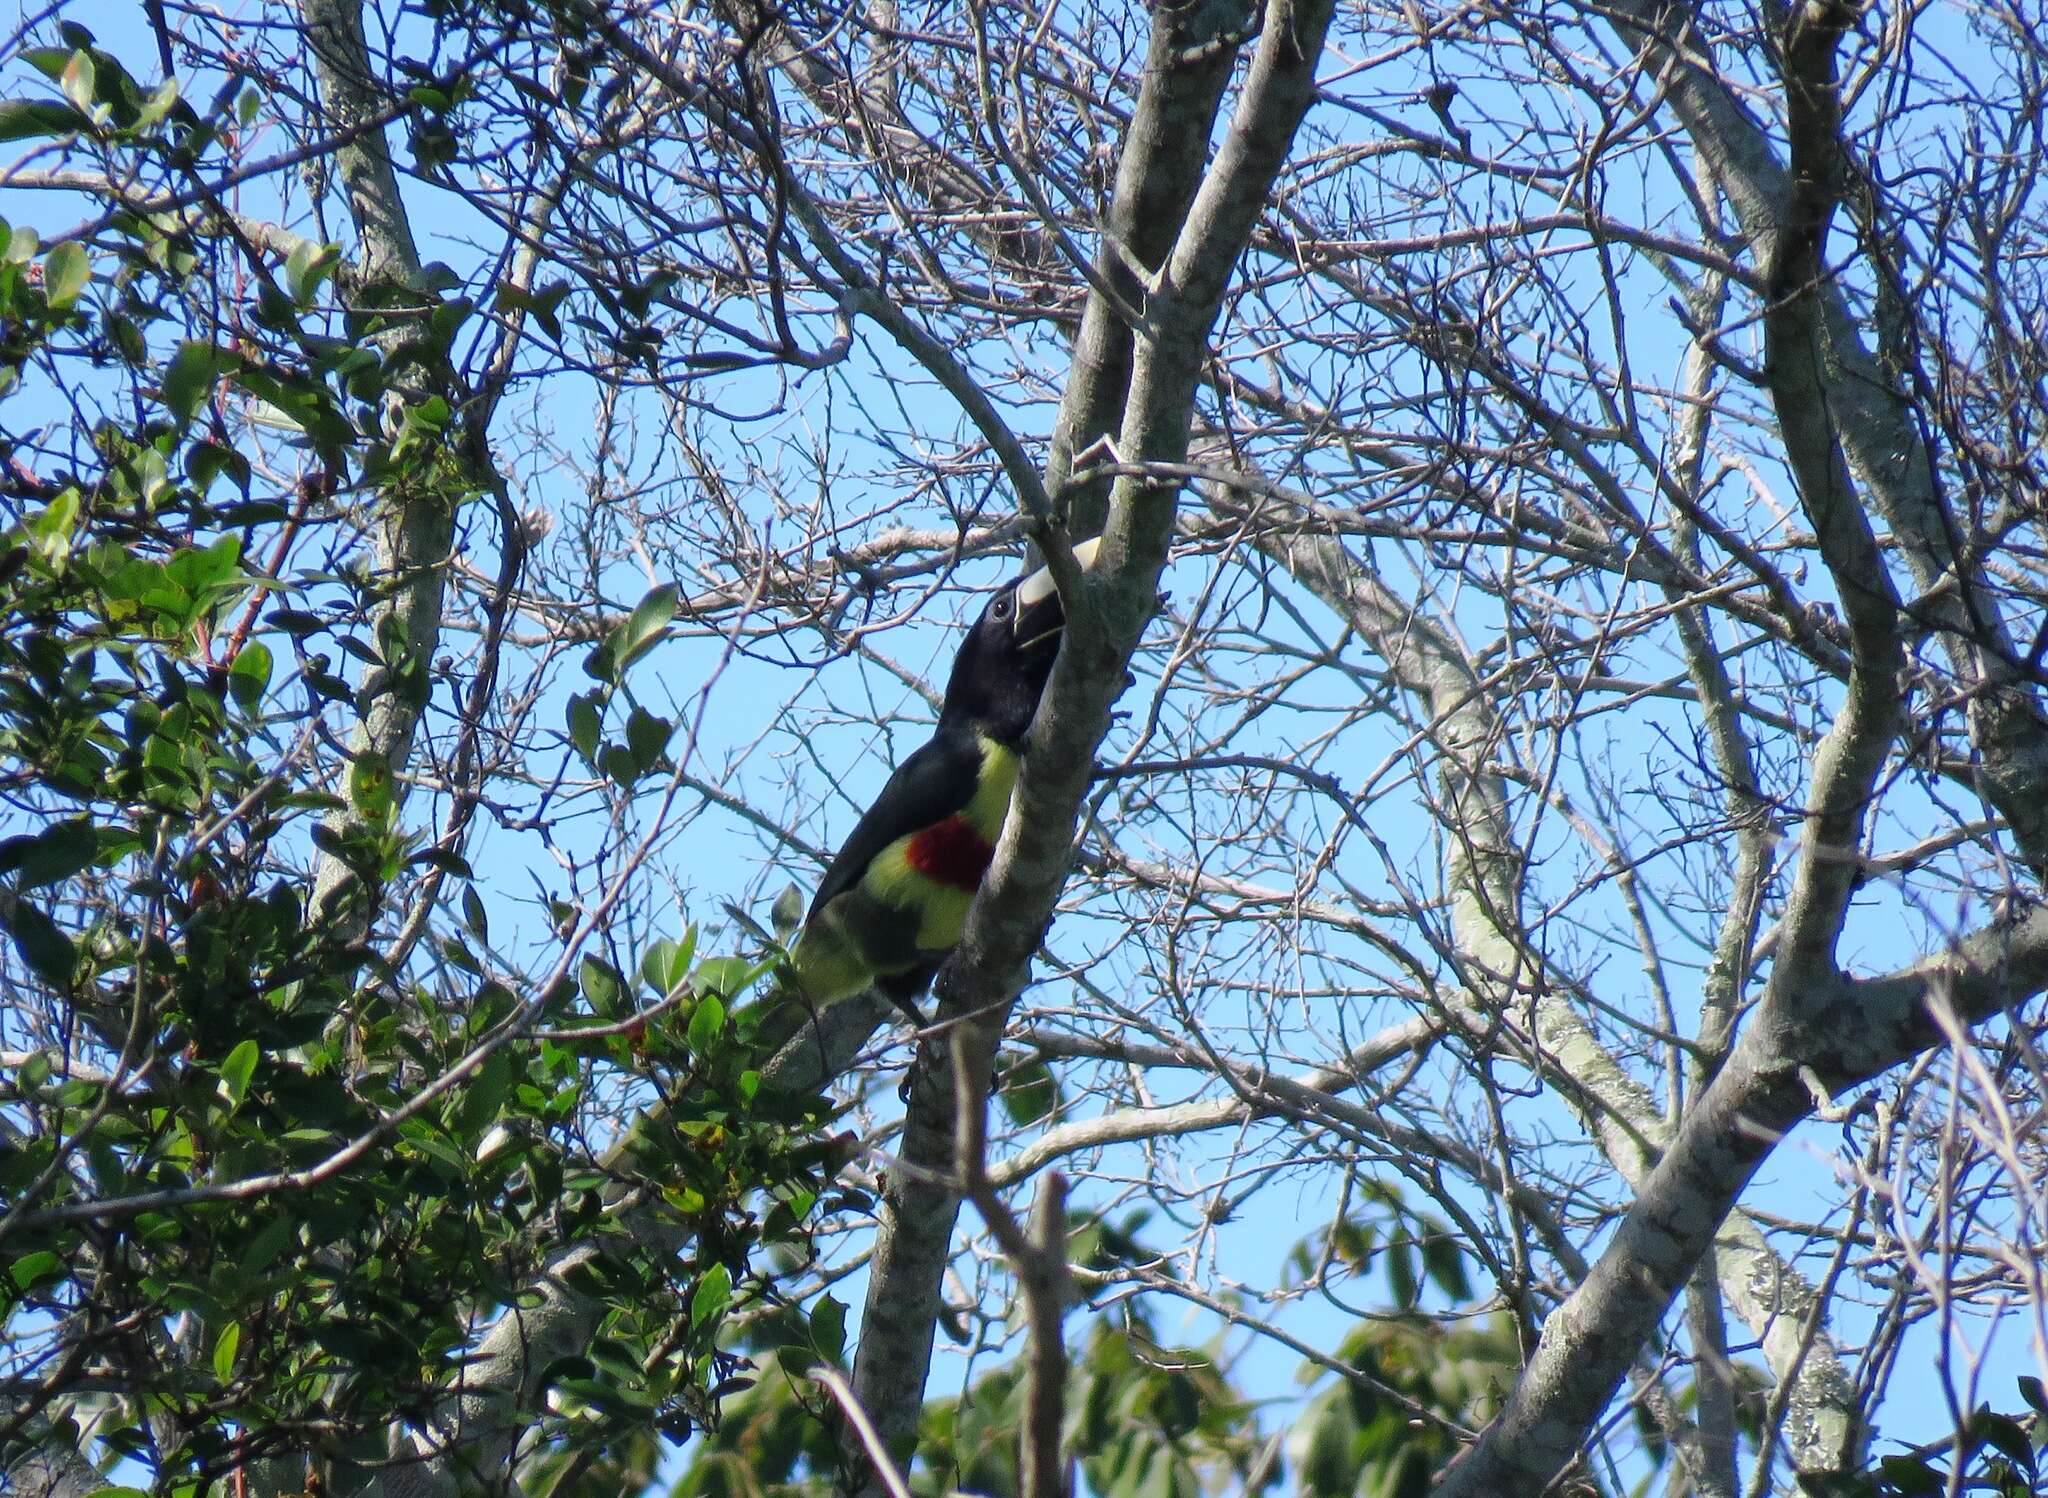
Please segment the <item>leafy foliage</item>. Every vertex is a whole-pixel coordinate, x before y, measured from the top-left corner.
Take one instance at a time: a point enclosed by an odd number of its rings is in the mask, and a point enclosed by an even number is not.
[[[1519,1346],[1512,1319],[1498,1313],[1463,1325],[1407,1310],[1360,1323],[1346,1339],[1338,1356],[1360,1376],[1335,1381],[1312,1401],[1290,1436],[1290,1453],[1300,1467],[1300,1492],[1319,1498],[1403,1498],[1427,1492],[1437,1468],[1460,1449],[1461,1433],[1477,1430],[1496,1413],[1519,1367]]]
[[[1146,1302],[1132,1298],[1108,1315],[1070,1320],[1066,1440],[1089,1491],[1115,1498],[1187,1498],[1264,1491],[1283,1483],[1306,1498],[1388,1498],[1424,1491],[1435,1468],[1458,1448],[1458,1433],[1482,1423],[1497,1407],[1519,1364],[1513,1323],[1497,1314],[1463,1325],[1404,1309],[1362,1323],[1339,1353],[1356,1378],[1331,1378],[1327,1364],[1303,1362],[1302,1384],[1328,1383],[1287,1419],[1284,1441],[1234,1377],[1234,1359],[1221,1336],[1201,1346],[1175,1346],[1161,1336]],[[802,1376],[816,1359],[838,1360],[836,1303],[827,1300],[810,1313],[769,1317],[753,1335],[763,1365],[754,1387],[730,1403],[672,1492],[675,1498],[752,1498],[827,1491],[838,1458],[830,1406]],[[932,1400],[925,1410],[912,1489],[924,1494],[1017,1492],[1026,1389],[1023,1367],[1012,1361],[980,1376],[959,1396]],[[1117,1221],[1084,1214],[1070,1223],[1069,1258],[1090,1282],[1106,1287],[1135,1273],[1163,1274],[1161,1256],[1145,1243],[1146,1215],[1135,1212]],[[1348,1268],[1370,1276],[1375,1298],[1398,1290],[1400,1252],[1347,1259]],[[1453,1258],[1430,1253],[1432,1289],[1457,1305],[1471,1295]],[[1379,1220],[1429,1230],[1427,1216],[1407,1212],[1393,1190],[1375,1189]],[[1334,1235],[1354,1247],[1374,1235],[1363,1210]],[[1295,1248],[1297,1261],[1310,1262],[1333,1236],[1323,1232]]]
[[[1570,1386],[1597,1483],[1682,1485],[1700,1349],[1631,1265],[1581,1285],[1657,1162],[1681,1157],[1733,1042],[1798,1041],[1747,1076],[1818,1078],[1847,1112],[1835,1173],[1870,1209],[1684,1218],[1714,1253],[1729,1341],[1758,1355],[1720,1386],[1761,1486],[1854,1463],[1889,1408],[1919,1416],[1928,1329],[2008,1316],[2039,1257],[2040,994],[1894,1090],[1836,1044],[1830,994],[1897,984],[2040,924],[2043,427],[2039,29],[2007,7],[1724,8],[1678,54],[1654,5],[1343,7],[1307,129],[1264,207],[1201,161],[1272,61],[1313,64],[1314,5],[1100,5],[996,7],[608,6],[569,0],[423,0],[394,7],[141,7],[153,28],[105,42],[46,8],[8,42],[9,214],[0,242],[0,1378],[0,1448],[120,1456],[163,1489],[298,1493],[320,1467],[343,1488],[453,1430],[454,1390],[515,1406],[490,1472],[539,1495],[645,1487],[673,1437],[708,1431],[683,1489],[749,1493],[828,1482],[841,1455],[814,1374],[845,1361],[847,1309],[824,1293],[873,1227],[817,1100],[768,1087],[754,964],[695,941],[694,896],[768,902],[922,728],[923,629],[1017,540],[1010,501],[1031,466],[1079,527],[1176,506],[1170,626],[1138,651],[1044,973],[1005,1044],[1003,1174],[1069,1159],[1083,1205],[1148,1200],[1180,1237],[1154,1252],[1138,1219],[1076,1218],[1076,1274],[1115,1318],[1074,1321],[1073,1446],[1098,1492],[1410,1492],[1488,1416],[1542,1319],[1590,1288],[1620,1352],[1527,1384],[1537,1400]],[[976,1382],[929,1412],[927,1487],[1013,1488],[1021,1379],[987,1360],[1013,1333],[984,1241],[956,1241],[948,1330],[981,1349]],[[1885,1456],[1850,1491],[2037,1488],[2038,1387],[2026,1415],[1957,1409],[1953,1439]],[[1174,1331],[1159,1308],[1192,1300],[1244,1332],[1271,1315],[1332,1352],[1283,1403],[1238,1336]],[[1229,1244],[1286,1193],[1336,1216],[1273,1275],[1241,1278]],[[1827,274],[1786,299],[1783,207],[1819,193]],[[1817,121],[1785,66],[1841,21],[1841,117]],[[888,1148],[894,1057],[875,1050],[839,1078]],[[1871,776],[1833,831],[1803,817],[1850,738]],[[1232,286],[1212,337],[1166,352],[1202,265]],[[1781,324],[1818,297],[1829,354],[1805,392]],[[876,1274],[888,1310],[928,1338],[939,1294]],[[1857,733],[1842,694],[1891,682],[1890,728]],[[521,1376],[491,1346],[573,1320]],[[1171,204],[1255,210],[1233,245]],[[1877,609],[1904,655],[1859,673]],[[768,922],[786,944],[804,903],[792,887]],[[918,1389],[877,1409],[907,1435]],[[1816,512],[1823,470],[1855,503]],[[1168,438],[1134,448],[1118,411]]]
[[[496,957],[466,861],[402,826],[402,788],[381,755],[321,753],[382,696],[424,702],[426,666],[365,569],[292,566],[307,536],[338,530],[355,485],[404,484],[410,500],[459,509],[482,491],[437,396],[367,438],[348,413],[405,395],[374,343],[384,323],[349,311],[357,338],[330,337],[333,247],[303,244],[254,298],[252,323],[234,345],[180,331],[207,252],[172,216],[117,212],[94,236],[42,250],[34,230],[0,225],[0,383],[18,405],[64,391],[65,360],[107,365],[130,394],[60,473],[0,437],[16,517],[0,539],[0,776],[11,808],[0,852],[0,906],[14,961],[11,1031],[35,1036],[0,1088],[0,1311],[18,1390],[0,1426],[0,1459],[21,1440],[64,1442],[139,1461],[165,1491],[195,1492],[227,1471],[273,1458],[312,1472],[383,1457],[393,1423],[428,1423],[464,1369],[480,1327],[515,1310],[547,1265],[605,1308],[597,1342],[545,1371],[549,1443],[633,1468],[657,1433],[680,1439],[709,1417],[736,1367],[720,1343],[728,1320],[769,1293],[755,1257],[768,1247],[799,1256],[832,1159],[807,1142],[824,1104],[763,1086],[752,1018],[734,1012],[754,969],[695,953],[692,935],[651,945],[640,990],[593,958],[576,981],[527,984]],[[235,124],[235,94],[198,113],[169,86],[146,92],[78,27],[68,48],[35,58],[64,99],[11,102],[0,131],[16,139],[75,130],[139,161],[189,162]],[[385,925],[394,891],[440,880],[461,912],[405,939]],[[316,455],[285,488],[250,461],[260,425],[279,425]],[[669,727],[638,709],[624,729],[638,771],[657,765]],[[663,1103],[609,1154],[599,1124],[615,1100]],[[646,648],[653,610],[631,619],[604,677],[615,684]],[[637,1237],[617,1229],[611,1204],[635,1190],[653,1197]],[[347,875],[316,898],[306,872],[324,858]],[[427,328],[443,346],[467,308],[449,302]],[[240,403],[260,403],[263,423],[228,426]],[[366,668],[359,687],[338,674],[344,655]]]

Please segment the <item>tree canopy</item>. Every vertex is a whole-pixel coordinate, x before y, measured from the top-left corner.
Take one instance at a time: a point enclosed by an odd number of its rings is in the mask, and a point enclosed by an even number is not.
[[[391,0],[58,4],[25,16],[0,52],[0,1283],[0,1486],[31,1494],[849,1493],[1113,1494],[2031,1493],[2044,1440],[2048,874],[2048,391],[2043,28],[2022,6],[1219,0],[1148,5]],[[874,994],[803,1015],[775,997],[780,952],[834,848],[929,725],[959,631],[1024,557],[1053,567],[1068,620],[998,853],[919,1035]]]

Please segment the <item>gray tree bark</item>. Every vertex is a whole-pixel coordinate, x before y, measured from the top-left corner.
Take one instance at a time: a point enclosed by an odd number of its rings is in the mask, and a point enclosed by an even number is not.
[[[1786,1133],[1831,1092],[1867,1080],[1938,1040],[1937,1010],[1972,1024],[2037,991],[2048,973],[2048,923],[2039,911],[2005,917],[1959,941],[1953,951],[1876,980],[1848,977],[1835,957],[1849,901],[1863,874],[1858,849],[1864,817],[1904,722],[1899,691],[1906,613],[1865,507],[1911,538],[1904,550],[1925,585],[1944,573],[1958,582],[1944,642],[1959,676],[1981,683],[1988,707],[1970,720],[1985,763],[1984,789],[2030,847],[2040,808],[2012,800],[2032,780],[2045,737],[2027,725],[2036,710],[2009,690],[2012,656],[1987,599],[1968,602],[1982,582],[1942,538],[1956,534],[1934,494],[1926,454],[1901,399],[1866,354],[1822,258],[1829,224],[1844,182],[1835,53],[1854,10],[1825,4],[1791,12],[1782,33],[1791,163],[1783,171],[1698,60],[1684,60],[1683,17],[1635,12],[1656,43],[1680,47],[1673,101],[1699,144],[1728,176],[1746,231],[1767,241],[1766,371],[1788,459],[1849,628],[1851,655],[1846,694],[1814,758],[1793,885],[1765,997],[1704,1094],[1694,1102],[1610,1245],[1576,1293],[1546,1324],[1540,1345],[1502,1416],[1444,1479],[1443,1494],[1476,1495],[1539,1488],[1567,1464],[1633,1357],[1711,1244],[1755,1170]],[[1814,1440],[1833,1403],[1788,1408],[1793,1446]]]
[[[391,317],[393,326],[374,340],[396,373],[393,385],[400,406],[424,398],[442,384],[452,409],[462,404],[445,368],[435,372],[417,354],[421,325],[434,300],[424,284],[412,229],[382,126],[367,125],[388,103],[364,39],[361,0],[305,0],[300,10],[319,76],[322,104],[334,128],[350,137],[335,151],[334,164],[357,235],[354,300],[358,314]],[[424,704],[425,674],[438,653],[454,522],[453,508],[439,492],[379,496],[376,520],[378,541],[373,577],[385,597],[372,613],[372,639],[392,639],[390,625],[402,630],[404,659],[365,669],[360,688],[364,711],[350,738],[352,760],[379,759],[390,771],[395,798],[403,804]],[[312,899],[315,910],[349,899],[357,877],[342,859],[327,853],[316,868]],[[331,826],[343,833],[362,819],[354,807],[336,813]],[[368,918],[359,901],[350,921],[360,929]],[[399,677],[406,666],[415,685],[400,689]]]
[[[1232,269],[1247,243],[1308,107],[1332,9],[1327,4],[1269,5],[1263,30],[1228,133],[1191,195],[1183,182],[1196,160],[1185,144],[1217,106],[1208,48],[1235,46],[1242,30],[1209,29],[1234,20],[1228,9],[1203,10],[1206,39],[1190,52],[1175,9],[1159,9],[1148,84],[1157,101],[1136,116],[1148,132],[1138,144],[1173,143],[1148,202],[1166,210],[1185,201],[1186,213],[1143,291],[1125,391],[1115,308],[1097,311],[1109,288],[1096,285],[1083,337],[1088,350],[1061,410],[1064,451],[1114,423],[1121,464],[1178,463],[1186,454],[1206,343]],[[940,1020],[976,1026],[975,1065],[992,1052],[1070,864],[1072,829],[1132,653],[1154,609],[1179,485],[1123,476],[1111,489],[1098,582],[1069,600],[1061,656],[1039,713],[1004,835],[959,949],[941,980]],[[896,1453],[913,1448],[959,1196],[943,1182],[951,1161],[953,1088],[936,1084],[914,1091],[904,1137],[905,1170],[892,1172],[884,1201],[855,1369],[854,1389]],[[880,1477],[854,1458],[842,1490],[868,1496],[883,1492]],[[1171,86],[1172,71],[1184,60],[1203,70],[1185,89]],[[1119,179],[1150,178],[1152,166],[1120,158]]]

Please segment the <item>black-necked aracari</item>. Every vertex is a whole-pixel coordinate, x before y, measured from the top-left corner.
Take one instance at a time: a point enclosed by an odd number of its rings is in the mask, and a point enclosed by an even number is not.
[[[970,630],[954,663],[933,737],[895,769],[828,869],[790,952],[794,986],[818,1009],[874,986],[920,1025],[925,1021],[915,1002],[959,940],[1007,815],[1027,736],[1060,646],[1065,614],[1049,571],[1040,568],[998,591]],[[1094,563],[1097,539],[1074,547],[1075,560],[1085,569]]]

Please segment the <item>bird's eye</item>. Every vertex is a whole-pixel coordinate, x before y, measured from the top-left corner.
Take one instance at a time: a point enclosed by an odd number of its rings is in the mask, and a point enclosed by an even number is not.
[[[995,601],[994,610],[997,617],[1006,616],[1009,612],[1011,604],[1010,598],[1007,594],[1001,596]]]

